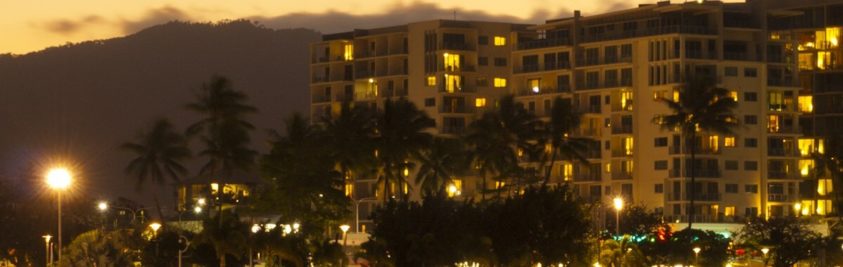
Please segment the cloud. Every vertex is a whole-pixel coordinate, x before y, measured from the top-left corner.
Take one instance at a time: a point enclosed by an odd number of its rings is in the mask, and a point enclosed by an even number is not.
[[[44,26],[49,32],[65,35],[71,35],[83,29],[84,27],[104,21],[102,17],[95,15],[90,15],[81,19],[75,20],[65,19],[61,19],[53,21],[47,22]]]
[[[191,16],[186,11],[170,6],[164,6],[164,7],[148,10],[141,19],[133,20],[122,20],[119,25],[123,33],[128,34],[134,33],[148,27],[176,20],[188,21],[191,20]]]

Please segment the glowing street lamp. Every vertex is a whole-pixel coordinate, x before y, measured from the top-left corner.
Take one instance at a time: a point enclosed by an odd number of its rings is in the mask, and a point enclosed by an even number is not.
[[[109,207],[107,202],[103,201],[102,201],[97,204],[97,208],[100,212],[104,212],[108,210]]]
[[[620,235],[620,213],[623,208],[624,204],[624,203],[623,199],[619,196],[613,199],[613,205],[616,212],[616,235]]]
[[[699,247],[695,247],[692,249],[695,254],[695,265],[699,265],[698,261],[700,250],[701,252],[701,248]]]
[[[767,266],[767,262],[768,260],[767,256],[770,250],[769,248],[765,247],[761,249],[762,254],[763,252],[764,260],[764,266]]]
[[[161,224],[157,222],[153,222],[152,224],[151,222],[149,226],[152,231],[153,229],[153,237],[157,237],[157,232],[162,226]]]
[[[350,226],[346,224],[344,224],[339,226],[340,229],[343,233],[343,246],[346,246],[347,242],[347,232],[350,228]]]
[[[193,210],[196,215],[197,213],[197,215],[201,213],[202,211],[202,207],[200,206],[195,206]]]
[[[52,236],[48,234],[41,237],[45,240],[45,261],[47,264],[47,266],[51,266],[52,264],[51,260],[50,260],[52,256],[50,252],[50,241],[52,237]]]
[[[57,230],[58,256],[58,261],[61,262],[62,241],[61,214],[61,192],[67,189],[71,185],[72,179],[72,175],[68,169],[59,167],[60,168],[56,168],[50,169],[46,175],[46,182],[47,186],[56,191],[57,195],[57,209],[58,217],[57,224],[58,232]]]

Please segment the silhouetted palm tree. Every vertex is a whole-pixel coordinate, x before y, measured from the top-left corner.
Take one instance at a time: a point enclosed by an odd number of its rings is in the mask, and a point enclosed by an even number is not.
[[[538,122],[536,118],[515,102],[513,96],[509,95],[504,97],[499,101],[498,106],[494,111],[484,113],[481,117],[470,124],[465,139],[469,147],[471,162],[471,166],[480,172],[483,182],[481,194],[484,200],[487,189],[487,175],[492,174],[499,178],[511,173],[520,173],[518,164],[519,154],[534,158],[538,150],[536,142]]]
[[[136,178],[136,187],[139,191],[145,182],[149,180],[159,185],[163,184],[168,177],[171,181],[180,181],[179,177],[186,174],[187,170],[184,166],[182,162],[190,156],[190,150],[188,149],[186,139],[180,134],[174,130],[172,125],[167,119],[159,119],[153,123],[152,127],[149,131],[143,132],[137,137],[135,142],[128,142],[121,145],[122,149],[129,151],[135,154],[135,158],[130,161],[125,171]],[[159,216],[162,216],[157,196],[157,194],[153,194]]]
[[[547,168],[542,186],[546,186],[549,182],[553,166],[558,156],[565,160],[574,161],[587,162],[585,155],[592,140],[588,138],[571,137],[572,131],[579,126],[581,116],[574,111],[570,102],[558,97],[555,98],[551,109],[550,120],[544,125],[543,134],[543,140],[546,145],[550,145],[551,151],[543,155],[549,155],[549,167]]]
[[[188,109],[198,113],[202,116],[199,121],[189,126],[187,130],[188,135],[199,135],[201,141],[204,145],[204,149],[198,153],[209,160],[201,168],[199,174],[212,179],[217,179],[218,187],[217,194],[219,215],[223,210],[223,189],[227,180],[236,170],[249,171],[253,164],[257,153],[249,147],[250,141],[250,133],[255,127],[246,119],[247,115],[258,112],[256,108],[247,104],[248,97],[245,93],[233,89],[229,80],[221,76],[213,76],[209,82],[204,84],[196,96],[196,102],[187,105]],[[220,224],[222,224],[222,217],[220,214]]]
[[[376,160],[379,164],[379,181],[385,188],[384,200],[388,200],[391,196],[391,184],[396,184],[401,197],[405,197],[403,188],[406,184],[405,173],[409,173],[415,166],[410,159],[417,158],[422,149],[430,145],[433,136],[428,130],[435,126],[435,121],[429,117],[412,103],[404,99],[385,101],[383,109],[378,111],[375,122],[375,135],[373,141],[376,148]]]
[[[328,152],[331,159],[335,162],[343,177],[348,182],[353,182],[360,177],[374,174],[374,154],[375,147],[372,139],[375,133],[374,124],[374,118],[375,112],[371,109],[364,105],[360,105],[352,107],[350,103],[343,103],[339,114],[335,117],[328,117],[322,118],[321,137],[327,146],[331,148]],[[358,197],[352,195],[352,199]]]
[[[695,163],[697,131],[725,134],[731,134],[733,128],[738,124],[732,110],[738,105],[726,89],[716,87],[712,78],[707,76],[694,76],[688,78],[685,84],[680,88],[678,100],[663,98],[657,99],[670,109],[671,113],[655,116],[652,121],[668,131],[679,130],[685,140],[685,144],[689,145],[690,163],[689,170],[682,174],[689,174],[690,178],[689,194],[690,204],[688,230],[692,227],[695,212],[694,203],[696,195],[695,182],[696,174]]]
[[[453,176],[463,172],[467,167],[467,163],[464,157],[463,145],[459,139],[447,138],[435,138],[431,145],[427,148],[423,150],[418,159],[420,163],[419,170],[416,175],[415,183],[421,187],[421,191],[425,196],[434,194],[439,196],[445,192],[446,185],[450,183]]]
[[[248,246],[248,240],[249,226],[241,221],[238,216],[227,216],[223,219],[220,214],[216,214],[218,218],[209,218],[202,221],[202,230],[195,238],[197,243],[201,243],[210,244],[213,248],[219,260],[219,267],[226,267],[226,256],[230,255],[238,259],[244,254],[244,248]]]

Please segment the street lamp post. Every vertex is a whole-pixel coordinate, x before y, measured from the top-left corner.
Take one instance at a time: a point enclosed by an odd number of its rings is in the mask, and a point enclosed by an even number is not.
[[[767,255],[768,255],[770,249],[766,247],[765,247],[761,249],[762,254],[763,252],[764,260],[764,266],[766,267],[767,265],[768,259]]]
[[[253,267],[254,265],[252,246],[250,244],[249,249],[249,267]],[[261,227],[257,224],[253,224],[253,225],[251,228],[251,232],[253,235],[258,233],[261,229]]]
[[[65,190],[69,187],[71,183],[72,177],[71,173],[65,168],[55,168],[48,171],[46,178],[46,182],[48,186],[56,191],[57,195],[57,211],[58,217],[57,221],[57,225],[58,261],[58,265],[61,265],[62,253],[62,245],[61,210],[61,192]]]
[[[699,254],[701,250],[701,248],[699,247],[695,247],[692,249],[695,254],[695,265],[698,266],[699,264]]]
[[[622,198],[618,196],[613,199],[613,205],[616,212],[616,235],[620,236],[620,213],[623,208],[624,202]]]
[[[344,225],[340,225],[339,227],[343,234],[342,238],[343,238],[342,250],[343,252],[344,257],[348,258],[347,251],[346,252],[347,240],[347,233],[350,228],[350,226],[346,224],[342,224]],[[340,266],[342,266],[342,262],[340,262]]]
[[[359,199],[352,199],[355,205],[355,232],[360,232],[360,225],[359,220],[360,222],[359,213],[359,206],[362,202],[366,201],[377,200],[374,198],[363,198]]]
[[[44,238],[45,242],[45,258],[46,266],[48,266],[48,267],[53,263],[49,260],[51,259],[50,246],[50,240],[52,236],[48,234],[48,235],[41,236]]]

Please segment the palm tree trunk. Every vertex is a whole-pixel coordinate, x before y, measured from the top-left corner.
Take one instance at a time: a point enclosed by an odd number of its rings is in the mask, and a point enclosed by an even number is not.
[[[691,138],[690,151],[690,179],[691,185],[689,190],[690,196],[690,200],[688,228],[689,230],[692,229],[692,225],[694,220],[695,212],[695,200],[696,194],[695,175],[696,177],[695,168],[695,155],[696,149],[695,134],[696,130],[695,127],[690,132],[690,140]]]
[[[549,182],[552,171],[552,168],[554,164],[556,159],[557,149],[558,148],[554,147],[551,153],[552,153],[550,161],[550,165],[546,172],[545,178],[542,184],[542,187],[546,187]]]
[[[481,195],[481,200],[485,201],[486,199],[487,181],[486,173],[485,171],[481,171],[482,182]]]
[[[225,254],[223,254],[219,256],[219,266],[222,267],[226,267],[226,259]]]

